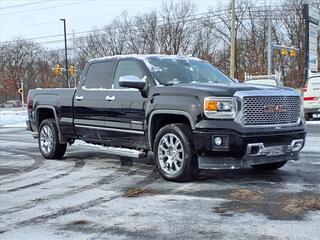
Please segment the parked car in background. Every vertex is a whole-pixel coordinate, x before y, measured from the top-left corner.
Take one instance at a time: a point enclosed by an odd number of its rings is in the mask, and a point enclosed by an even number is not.
[[[308,78],[308,79],[303,89],[304,109],[305,119],[308,120],[311,118],[320,118],[320,73],[312,75]]]
[[[246,76],[244,82],[244,83],[249,84],[259,84],[264,85],[279,86],[279,87],[283,86],[283,84],[276,76],[272,75],[260,75],[258,76]]]
[[[21,107],[21,101],[19,100],[9,100],[4,103],[0,105],[1,108],[8,108],[17,107]]]

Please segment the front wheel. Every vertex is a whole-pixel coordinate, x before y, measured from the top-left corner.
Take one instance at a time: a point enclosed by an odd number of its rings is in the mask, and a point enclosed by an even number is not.
[[[192,141],[191,136],[191,131],[190,127],[184,124],[170,124],[161,128],[157,134],[155,139],[154,146],[154,156],[156,165],[162,177],[168,180],[173,181],[181,182],[185,181],[189,181],[196,177],[199,173],[197,161],[197,157],[194,150]]]
[[[47,159],[61,159],[65,153],[66,152],[67,144],[60,144],[58,134],[58,130],[54,119],[45,119],[40,125],[38,137],[38,143],[41,154]]]
[[[283,162],[278,162],[265,164],[253,165],[251,166],[256,170],[261,172],[272,171],[278,169],[284,166],[287,162],[288,161],[281,161]]]

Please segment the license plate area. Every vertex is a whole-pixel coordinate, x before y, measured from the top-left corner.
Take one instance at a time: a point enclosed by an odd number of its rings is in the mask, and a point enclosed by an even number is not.
[[[281,155],[285,153],[285,149],[287,149],[287,146],[279,145],[280,146],[265,147],[262,149],[260,149],[260,154],[263,155],[270,156],[274,156]]]

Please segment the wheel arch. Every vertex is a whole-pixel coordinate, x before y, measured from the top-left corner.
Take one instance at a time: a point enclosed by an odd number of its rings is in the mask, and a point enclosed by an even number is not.
[[[165,125],[172,123],[183,123],[188,124],[191,128],[192,130],[195,129],[195,125],[191,115],[188,112],[180,110],[155,110],[151,112],[148,123],[148,141],[150,149],[152,152],[155,137],[157,133],[160,129],[162,127]],[[174,116],[176,118],[172,119],[165,118],[169,116],[171,117]]]
[[[39,132],[40,125],[41,123],[44,119],[53,118],[55,119],[55,122],[57,127],[59,139],[60,144],[61,143],[65,143],[67,142],[62,135],[60,129],[59,119],[55,108],[54,106],[46,105],[38,105],[35,110],[35,114],[36,126]]]

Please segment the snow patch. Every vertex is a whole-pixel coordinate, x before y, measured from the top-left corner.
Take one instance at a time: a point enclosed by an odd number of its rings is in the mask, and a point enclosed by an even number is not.
[[[20,108],[8,108],[4,109],[1,109],[0,112],[0,127],[26,127],[26,126],[25,122],[27,118],[27,111]]]

